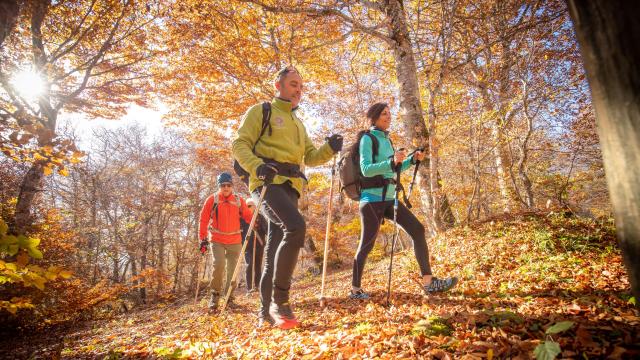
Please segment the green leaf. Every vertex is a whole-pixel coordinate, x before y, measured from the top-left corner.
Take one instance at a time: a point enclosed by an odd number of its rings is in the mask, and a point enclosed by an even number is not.
[[[555,324],[546,330],[546,334],[555,334],[566,331],[567,330],[571,328],[574,324],[574,322],[570,321],[563,321]]]
[[[8,249],[7,252],[9,255],[14,255],[18,253],[19,249],[19,245],[17,244],[11,244],[13,245],[9,245],[7,249]]]
[[[635,306],[637,305],[636,300],[636,298],[635,297],[631,297],[627,302],[627,303]]]
[[[39,245],[41,240],[38,238],[28,238],[28,246],[31,247],[35,247]]]
[[[25,248],[25,249],[29,247],[29,239],[27,236],[23,235],[19,235],[17,238],[17,243],[20,247],[21,248]]]
[[[28,247],[27,250],[30,256],[35,259],[42,259],[43,257],[43,255],[41,251],[34,247]]]
[[[559,344],[553,341],[545,341],[540,344],[535,348],[534,353],[537,360],[551,360],[555,359],[558,354],[560,354],[561,350]]]

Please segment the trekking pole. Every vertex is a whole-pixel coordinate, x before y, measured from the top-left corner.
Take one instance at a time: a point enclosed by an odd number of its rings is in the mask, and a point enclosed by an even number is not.
[[[421,163],[420,159],[415,162],[415,166],[411,182],[409,187],[408,196],[410,199],[415,182],[419,167]],[[419,151],[422,152],[426,149],[423,148],[417,148],[414,153]]]
[[[332,212],[332,204],[334,184],[334,180],[336,160],[337,156],[334,156],[331,169],[329,201],[327,216],[327,220],[325,236],[324,249],[323,257],[322,278],[321,283],[320,306],[323,307],[325,306],[324,292],[327,266],[327,260],[329,245],[329,235],[331,226]]]
[[[393,259],[395,247],[395,242],[398,235],[399,229],[397,222],[397,217],[399,201],[399,191],[401,168],[401,163],[396,166],[396,185],[394,199],[394,209],[393,213],[394,229],[394,233],[392,239],[391,253],[388,274],[388,281],[386,301],[386,305],[389,306],[390,302],[391,282],[392,274]]]
[[[250,274],[251,278],[251,290],[255,290],[255,276],[256,268],[255,270],[256,264],[256,250],[257,234],[257,230],[253,239],[252,260],[252,265]],[[256,211],[258,211],[257,208]]]
[[[264,184],[262,189],[260,195],[259,199],[256,205],[256,210],[253,214],[244,242],[241,249],[240,254],[244,253],[248,244],[248,237],[250,236],[254,229],[259,212],[261,206],[265,196],[268,184]],[[228,303],[230,297],[233,290],[236,285],[236,278],[239,271],[240,266],[241,262],[241,257],[239,256],[234,268],[234,270],[231,278],[231,282],[228,286],[222,305],[220,308],[220,313],[224,312]]]
[[[198,267],[196,277],[197,284],[195,293],[194,306],[196,306],[199,292],[200,284],[204,279],[206,271],[206,257],[204,253],[201,253],[201,260],[198,261]],[[200,278],[200,273],[199,275],[203,262],[204,264],[204,269],[202,269],[202,278]]]

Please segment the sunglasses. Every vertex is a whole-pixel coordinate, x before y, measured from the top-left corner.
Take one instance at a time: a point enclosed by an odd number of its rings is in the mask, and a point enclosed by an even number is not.
[[[278,78],[282,78],[283,77],[289,73],[294,72],[298,73],[297,69],[295,67],[291,66],[286,66],[277,73]]]

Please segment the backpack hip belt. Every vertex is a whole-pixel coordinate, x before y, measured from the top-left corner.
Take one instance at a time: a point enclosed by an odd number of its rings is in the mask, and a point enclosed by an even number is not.
[[[227,232],[221,231],[211,226],[209,226],[209,231],[214,234],[228,235],[232,235],[241,234],[241,230],[234,231],[230,232]]]
[[[264,162],[272,165],[276,167],[278,171],[278,175],[287,177],[292,178],[302,178],[306,181],[308,181],[306,177],[302,172],[299,165],[290,163],[279,162],[272,159],[261,157],[259,156]]]
[[[381,176],[374,176],[376,177],[363,178],[360,182],[360,188],[363,189],[375,188],[379,188],[390,185],[391,184],[396,184],[396,180],[394,179],[390,179],[384,178]]]

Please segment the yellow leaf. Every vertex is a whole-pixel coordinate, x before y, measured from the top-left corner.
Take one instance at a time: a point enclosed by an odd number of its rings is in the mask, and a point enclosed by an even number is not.
[[[53,170],[49,167],[47,166],[48,167],[44,167],[44,175],[47,176],[52,174]]]
[[[491,349],[490,347],[487,351],[487,358],[488,360],[492,360],[494,355],[492,347]]]
[[[72,272],[71,271],[63,270],[58,273],[58,275],[64,279],[67,279],[71,277],[72,276]]]
[[[58,173],[63,176],[65,176],[65,177],[69,175],[67,170],[64,168],[63,168],[59,170]]]

